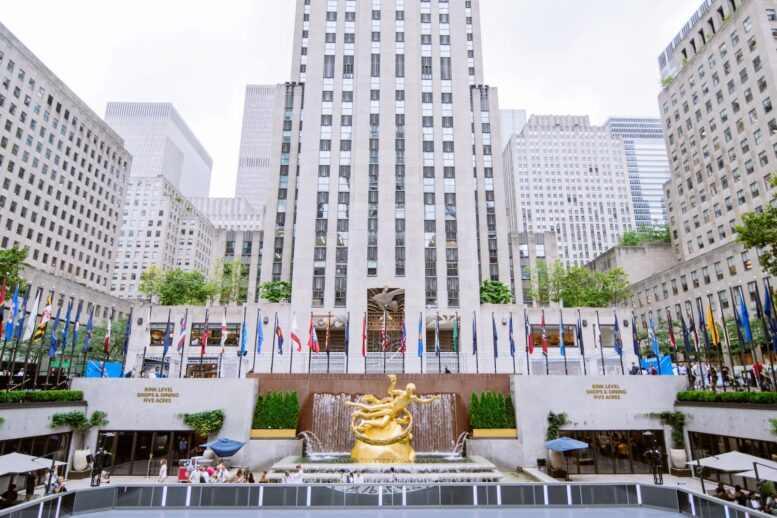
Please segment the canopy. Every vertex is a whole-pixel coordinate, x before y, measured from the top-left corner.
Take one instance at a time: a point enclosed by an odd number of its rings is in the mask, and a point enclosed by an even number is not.
[[[50,468],[52,463],[51,459],[42,458],[14,452],[0,456],[0,476],[10,474],[23,473]],[[56,466],[66,465],[66,463],[58,461],[54,461]]]
[[[777,468],[770,468],[758,465],[758,480],[766,480],[774,482],[777,482]],[[742,477],[752,478],[756,479],[756,475],[754,469],[749,471],[739,473],[735,474]]]
[[[767,465],[777,471],[777,462],[770,461],[766,459],[735,451],[725,453],[687,462],[688,466],[694,466],[699,465],[713,469],[726,472],[735,472],[752,471],[754,462],[759,463],[758,471],[760,476],[763,469],[764,475],[768,471],[773,471],[766,467]]]
[[[553,451],[562,452],[587,448],[589,447],[588,443],[567,437],[562,437],[551,440],[545,442],[545,446]]]
[[[230,457],[243,447],[245,443],[226,438],[221,438],[201,445],[201,447],[209,448],[215,452],[220,457]]]

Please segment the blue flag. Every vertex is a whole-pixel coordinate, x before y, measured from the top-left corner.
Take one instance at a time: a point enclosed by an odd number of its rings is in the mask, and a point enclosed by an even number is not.
[[[79,303],[76,313],[74,324],[73,336],[71,344],[71,353],[73,352],[78,340],[79,329],[80,323],[79,325],[80,316],[82,305],[82,303]]]
[[[623,344],[618,320],[617,313],[614,313],[614,340],[613,344],[615,351],[619,356],[623,357]]]
[[[11,315],[8,319],[5,326],[5,338],[6,342],[11,340],[13,336],[14,323],[15,323],[18,314],[19,308],[19,287],[18,282],[15,287],[12,299]]]
[[[492,324],[493,340],[494,358],[498,358],[498,334],[494,315],[492,312]]]
[[[86,327],[85,337],[82,349],[82,353],[87,353],[90,346],[91,338],[92,338],[93,324],[94,306],[90,312]]]
[[[580,351],[581,357],[585,358],[584,345],[582,326],[581,319],[580,310],[578,310],[578,317],[576,325],[576,329],[577,341],[578,347],[580,347]]]
[[[563,316],[563,312],[564,311],[560,310],[559,331],[559,338],[560,336],[559,343],[560,349],[559,351],[562,356],[565,356],[565,350],[564,331]]]
[[[171,328],[170,330],[171,322],[171,308],[168,311],[168,317],[164,333],[163,344],[163,350],[162,359],[166,358],[171,342]]]
[[[476,318],[474,313],[473,312],[472,334],[472,341],[473,339],[472,348],[472,354],[475,355],[477,354],[478,345],[477,338],[477,331]]]
[[[764,296],[764,313],[770,330],[772,351],[777,353],[777,321],[774,317],[774,312],[773,303],[769,287],[764,279],[765,298]]]
[[[22,336],[23,330],[27,308],[28,298],[32,287],[33,286],[29,285],[26,291],[21,305],[19,310],[19,314],[17,322],[15,334],[14,339],[19,340]],[[35,318],[35,316],[32,317]]]
[[[637,330],[635,316],[634,312],[632,310],[632,317],[631,321],[632,329],[633,351],[635,356],[640,356],[640,352],[639,341],[637,337]]]
[[[698,314],[698,328],[702,333],[703,338],[705,347],[705,351],[709,351],[710,345],[710,341],[709,336],[707,332],[707,327],[705,323],[702,307],[701,303],[697,304]]]
[[[649,313],[649,330],[648,332],[652,350],[653,354],[658,358],[660,358],[660,349],[658,340],[656,335],[652,313]]]
[[[57,353],[58,347],[58,343],[57,330],[59,325],[62,306],[61,302],[58,307],[57,312],[55,317],[55,321],[52,330],[50,340],[50,345],[48,353],[48,357],[54,357]]]
[[[691,352],[691,346],[690,335],[684,317],[682,313],[680,313],[681,324],[683,339],[683,341],[686,351]]]
[[[752,343],[753,340],[750,325],[750,321],[749,312],[745,303],[741,289],[739,292],[741,326],[742,325],[745,337],[745,341],[748,343]]]
[[[418,335],[417,354],[420,359],[423,355],[424,351],[423,332],[423,317],[421,313],[419,313],[418,328]]]
[[[244,316],[241,328],[241,332],[240,351],[239,356],[241,357],[246,355],[247,351],[246,352],[247,334],[247,325],[246,327],[245,313],[246,311],[244,307]]]
[[[62,334],[62,340],[61,347],[64,354],[66,348],[69,331],[69,327],[71,316],[71,310],[73,302],[72,299],[68,304]]]
[[[509,335],[510,353],[513,358],[515,355],[515,343],[513,335],[513,320],[512,313],[510,313],[509,328]]]
[[[263,328],[262,321],[260,313],[257,318],[256,339],[256,350],[257,354],[261,354],[261,349],[264,341]]]

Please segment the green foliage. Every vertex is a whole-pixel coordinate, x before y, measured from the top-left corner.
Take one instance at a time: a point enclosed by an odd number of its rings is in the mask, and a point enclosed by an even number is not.
[[[725,392],[699,391],[682,391],[677,394],[677,401],[712,402],[755,404],[777,405],[777,393],[773,392]]]
[[[480,299],[481,303],[501,304],[509,304],[512,300],[512,294],[509,287],[501,281],[487,280],[480,285]]]
[[[769,421],[771,425],[771,432],[773,435],[777,435],[777,419],[773,418],[770,418]]]
[[[673,80],[675,78],[671,75],[668,75],[664,77],[663,77],[660,82],[663,87],[664,87],[668,86]]]
[[[566,307],[609,307],[615,305],[619,301],[628,299],[631,295],[628,278],[624,270],[620,267],[611,269],[606,272],[593,271],[585,267],[574,266],[567,268],[560,261],[556,261],[549,268],[541,262],[532,274],[532,298],[541,305],[547,305],[551,302],[563,302]]]
[[[671,435],[674,448],[684,448],[685,444],[684,439],[684,429],[686,421],[686,416],[684,413],[677,411],[673,412],[665,411],[658,413],[649,413],[650,417],[658,418],[662,425],[667,425],[671,427],[672,431]]]
[[[241,263],[242,262],[238,259],[223,265],[223,274],[218,284],[220,285],[220,303],[225,304],[232,303],[237,304],[245,302],[247,298],[248,284],[249,265]]]
[[[153,298],[161,305],[205,305],[209,299],[213,298],[219,290],[219,286],[211,282],[207,282],[202,272],[198,271],[185,271],[180,268],[175,268],[164,272],[152,265],[141,274],[141,282],[138,289],[140,293]]]
[[[285,300],[290,302],[291,298],[291,294],[292,286],[290,281],[267,281],[259,285],[260,293],[261,298],[273,303],[277,303]]]
[[[296,429],[299,421],[300,406],[297,391],[286,392],[272,391],[259,394],[253,415],[252,428],[257,429]]]
[[[735,227],[738,242],[746,248],[754,248],[762,250],[759,259],[763,268],[772,275],[777,275],[777,207],[773,204],[767,204],[760,213],[752,212],[742,215],[742,224]],[[770,180],[770,187],[777,187],[777,175],[773,174]]]
[[[625,232],[617,243],[622,246],[637,246],[651,242],[663,242],[667,243],[671,242],[668,225],[658,225],[644,226],[640,227],[638,230]]]
[[[487,391],[480,394],[473,392],[471,396],[470,411],[470,425],[474,428],[494,428],[503,429],[515,428],[516,424],[515,417],[515,413],[511,397],[499,393]]]
[[[5,420],[5,418],[0,416],[0,426],[2,426],[4,424]]]
[[[93,412],[91,416],[87,417],[85,412],[81,411],[71,411],[73,412],[58,413],[52,414],[52,428],[61,427],[67,427],[78,433],[84,433],[94,427],[100,427],[108,424],[107,413],[100,411]]]
[[[775,486],[774,482],[770,481],[762,481],[758,488],[763,499],[775,494]]]
[[[15,391],[0,392],[0,403],[42,402],[57,401],[83,401],[83,391],[67,390],[26,391],[20,390],[13,390]]]
[[[5,280],[8,289],[13,290],[18,283],[21,291],[26,283],[20,274],[28,254],[28,247],[21,248],[16,245],[9,248],[0,249],[0,285]]]
[[[569,423],[567,414],[563,412],[557,414],[551,411],[550,411],[547,418],[548,424],[546,434],[546,440],[551,440],[559,438],[559,431],[560,427],[565,425]]]
[[[204,436],[217,433],[223,427],[225,416],[223,409],[216,410],[199,412],[200,413],[188,413],[182,415],[183,423],[191,428],[197,433]]]

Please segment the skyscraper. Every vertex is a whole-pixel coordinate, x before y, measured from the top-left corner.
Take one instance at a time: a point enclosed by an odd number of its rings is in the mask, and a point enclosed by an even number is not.
[[[270,190],[267,183],[270,175],[270,160],[272,149],[273,124],[276,119],[273,117],[277,94],[279,90],[278,85],[248,85],[246,89],[237,177],[235,194],[235,198],[244,198],[259,211],[263,210]]]
[[[479,307],[479,286],[483,280],[497,279],[509,284],[506,217],[501,164],[499,126],[497,91],[483,84],[478,1],[333,0],[326,2],[297,0],[292,82],[286,84],[275,112],[283,127],[274,140],[269,185],[273,192],[267,202],[262,279],[292,281],[292,303],[297,313],[337,311],[344,318],[347,306],[353,317],[367,311],[369,336],[388,318],[388,331],[397,341],[403,316],[443,314],[443,327],[450,334],[452,317],[458,310],[462,315],[461,326],[470,325],[470,314]],[[368,348],[379,347],[376,341],[369,340]]]
[[[518,109],[500,109],[500,130],[501,138],[500,153],[503,152],[511,136],[520,133],[527,121],[527,114],[526,110]]]
[[[670,171],[660,118],[614,117],[610,117],[604,124],[611,134],[619,136],[623,139],[635,218],[637,228],[666,223],[666,209],[663,196],[663,184],[670,178]]]
[[[208,196],[211,175],[212,159],[172,104],[161,103],[111,102],[107,104],[105,120],[125,141],[126,147],[133,156],[131,177],[152,177],[163,176],[173,187],[186,197]]]

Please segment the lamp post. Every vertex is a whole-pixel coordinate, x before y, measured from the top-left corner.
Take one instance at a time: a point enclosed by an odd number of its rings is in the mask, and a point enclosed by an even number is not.
[[[648,431],[643,433],[643,437],[644,437],[651,441],[651,449],[644,453],[648,456],[648,458],[655,485],[663,485],[663,476],[661,468],[663,457],[657,446],[655,435],[652,432]]]

